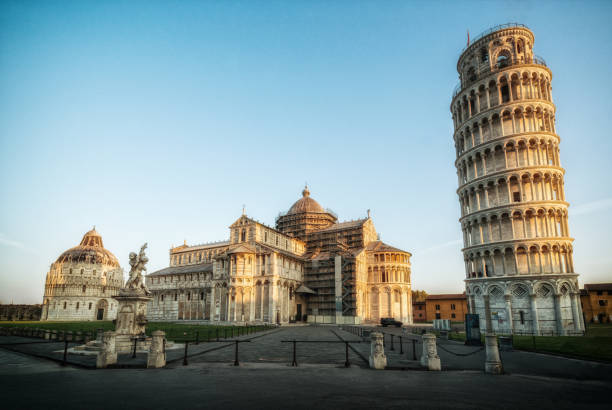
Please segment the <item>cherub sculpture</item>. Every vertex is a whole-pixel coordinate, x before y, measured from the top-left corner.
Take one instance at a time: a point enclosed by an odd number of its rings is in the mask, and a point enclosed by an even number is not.
[[[130,253],[129,257],[131,269],[129,273],[129,278],[125,286],[125,288],[132,290],[140,291],[144,291],[145,295],[150,295],[150,292],[146,286],[144,282],[142,272],[147,270],[146,269],[145,265],[149,260],[145,253],[145,249],[148,247],[146,242],[141,248],[139,254],[132,252]]]

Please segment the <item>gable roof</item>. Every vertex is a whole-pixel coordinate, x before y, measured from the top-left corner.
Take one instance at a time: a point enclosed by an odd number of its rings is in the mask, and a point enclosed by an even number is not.
[[[391,252],[398,252],[407,253],[411,255],[409,252],[393,247],[379,240],[370,242],[366,245],[366,251]]]
[[[213,270],[213,263],[205,263],[203,264],[198,264],[182,266],[173,266],[156,271],[151,273],[145,276],[155,276],[175,274],[195,273],[212,272]]]
[[[347,221],[334,224],[322,229],[315,231],[314,233],[324,232],[339,231],[345,230],[352,229],[362,226],[368,219],[368,218],[361,219],[352,221]]]

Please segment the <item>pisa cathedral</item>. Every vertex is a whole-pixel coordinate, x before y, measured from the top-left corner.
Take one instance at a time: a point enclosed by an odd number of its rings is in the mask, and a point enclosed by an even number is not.
[[[462,52],[457,64],[460,80],[452,98],[451,109],[454,126],[454,135],[461,215],[460,219],[464,240],[465,280],[470,312],[480,314],[482,330],[488,331],[567,334],[582,333],[584,326],[579,296],[578,275],[574,270],[568,220],[568,205],[564,190],[564,170],[561,165],[559,150],[560,138],[555,129],[555,110],[551,90],[552,73],[544,61],[533,53],[534,35],[526,26],[515,24],[496,27],[482,34]]]
[[[111,297],[118,294],[120,289],[123,285],[123,272],[116,257],[104,247],[101,235],[94,228],[84,235],[79,245],[63,252],[52,265],[46,277],[41,320],[66,321],[114,320],[117,313],[117,302]]]
[[[275,228],[267,226],[243,214],[229,228],[229,240],[193,246],[184,245],[170,249],[170,266],[147,275],[146,283],[154,298],[148,304],[147,315],[149,320],[201,320],[236,323],[254,322],[283,323],[302,321],[313,323],[332,323],[355,324],[392,317],[405,323],[412,323],[410,272],[410,253],[390,246],[377,239],[377,234],[369,212],[367,218],[339,223],[337,216],[314,200],[306,186],[301,197],[288,211],[277,218]]]

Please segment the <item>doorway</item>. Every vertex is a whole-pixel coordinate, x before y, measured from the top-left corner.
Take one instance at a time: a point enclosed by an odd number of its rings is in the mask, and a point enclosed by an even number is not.
[[[301,321],[303,320],[302,313],[302,304],[297,304],[296,321]]]
[[[97,320],[103,320],[104,316],[104,309],[101,308],[97,310]]]

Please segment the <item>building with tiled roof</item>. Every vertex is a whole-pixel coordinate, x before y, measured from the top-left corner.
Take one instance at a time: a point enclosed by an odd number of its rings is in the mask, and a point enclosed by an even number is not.
[[[154,295],[147,312],[149,320],[198,320],[243,323],[247,322],[284,323],[295,321],[356,324],[368,321],[377,322],[384,317],[392,317],[405,323],[412,323],[410,276],[410,253],[386,244],[379,240],[369,212],[366,218],[350,221],[340,222],[332,211],[326,210],[311,196],[306,186],[301,198],[292,205],[287,213],[278,216],[275,229],[263,224],[244,214],[229,226],[229,240],[194,246],[182,245],[170,249],[170,266],[147,275],[145,282]]]

